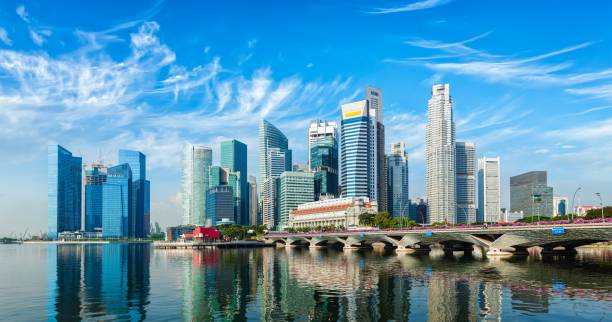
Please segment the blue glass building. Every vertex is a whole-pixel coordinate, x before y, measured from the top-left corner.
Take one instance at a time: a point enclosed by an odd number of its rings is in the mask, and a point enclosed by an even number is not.
[[[371,182],[376,176],[376,167],[371,166],[375,161],[373,148],[374,144],[370,132],[372,131],[368,108],[368,100],[362,100],[357,102],[342,104],[341,139],[341,184],[342,196],[349,197],[369,197],[373,200],[377,200],[375,196],[376,185],[372,185]]]
[[[132,215],[133,208],[132,203],[134,199],[132,193],[132,176],[129,164],[122,164],[108,169],[107,181],[102,185],[102,225],[103,237],[107,237],[122,238],[129,237],[129,219]]]
[[[92,232],[102,230],[102,186],[106,181],[107,176],[105,167],[101,165],[93,165],[91,170],[86,170],[85,201],[85,231]]]
[[[234,207],[233,188],[228,185],[224,185],[211,188],[207,191],[206,218],[212,218],[213,222],[228,221],[234,224]]]
[[[82,158],[73,156],[71,152],[58,145],[49,145],[48,151],[48,236],[53,239],[57,238],[58,234],[65,231],[77,231],[81,229],[82,167]]]
[[[132,215],[129,219],[128,227],[129,225],[128,233],[130,237],[139,238],[144,238],[148,236],[150,229],[150,183],[146,178],[146,156],[139,151],[127,150],[122,150],[119,150],[119,164],[129,164],[132,174]]]
[[[338,197],[338,147],[337,140],[332,136],[327,136],[316,139],[312,144],[310,150],[310,169],[315,172],[314,179],[315,199],[319,200],[321,196],[334,197]]]
[[[248,186],[247,181],[248,177],[247,168],[247,145],[237,140],[230,140],[228,141],[221,142],[221,149],[220,164],[222,168],[227,168],[232,172],[238,175],[239,184],[234,187],[235,200],[238,202],[236,214],[236,222],[242,224],[249,224],[249,207]]]

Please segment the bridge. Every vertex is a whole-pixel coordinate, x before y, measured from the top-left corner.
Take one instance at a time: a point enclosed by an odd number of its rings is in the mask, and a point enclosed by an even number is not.
[[[429,251],[433,245],[439,245],[447,252],[460,251],[471,252],[475,247],[479,247],[489,255],[512,255],[527,254],[527,249],[536,246],[542,247],[542,254],[559,254],[576,253],[575,247],[601,242],[612,241],[612,218],[595,222],[568,223],[560,224],[552,222],[515,226],[494,226],[486,227],[478,226],[446,227],[416,227],[401,229],[367,230],[312,232],[302,233],[274,232],[268,233],[265,237],[265,242],[287,247],[309,246],[311,248],[321,248],[337,244],[341,245],[344,250],[351,250],[371,247],[375,243],[381,243],[388,247],[394,248],[397,252]]]

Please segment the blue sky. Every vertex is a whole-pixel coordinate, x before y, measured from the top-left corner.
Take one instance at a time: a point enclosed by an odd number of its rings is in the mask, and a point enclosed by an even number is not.
[[[608,25],[612,4],[604,1],[452,1],[448,0],[322,1],[205,1],[158,2],[8,1],[0,2],[0,148],[3,156],[0,160],[0,236],[27,228],[36,232],[46,228],[46,144],[57,141],[87,161],[116,162],[118,148],[141,149],[148,157],[152,190],[152,220],[166,226],[180,221],[180,148],[185,141],[211,145],[217,161],[220,140],[235,138],[249,144],[249,173],[256,174],[258,156],[256,150],[258,120],[264,116],[287,134],[296,162],[306,162],[306,126],[312,118],[339,119],[338,104],[362,97],[365,85],[374,85],[383,89],[387,142],[405,141],[409,148],[411,196],[424,196],[424,133],[427,101],[432,83],[449,82],[453,96],[458,139],[476,142],[478,154],[502,157],[503,204],[508,207],[508,177],[530,170],[547,170],[556,195],[570,196],[579,185],[583,188],[578,198],[581,204],[596,204],[595,192],[601,192],[605,202],[612,203],[612,28]]]

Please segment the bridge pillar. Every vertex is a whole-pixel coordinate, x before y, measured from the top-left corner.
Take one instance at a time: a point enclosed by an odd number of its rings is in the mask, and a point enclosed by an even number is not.
[[[399,254],[399,253],[404,254],[410,254],[415,252],[417,251],[413,248],[411,248],[403,246],[397,246],[397,249],[396,247],[395,252]]]
[[[431,247],[428,245],[424,245],[418,244],[413,247],[413,248],[415,251],[416,252],[429,252],[431,251]]]

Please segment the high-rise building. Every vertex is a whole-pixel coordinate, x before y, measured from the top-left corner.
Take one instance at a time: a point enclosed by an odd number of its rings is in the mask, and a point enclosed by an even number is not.
[[[540,215],[549,217],[553,215],[553,188],[547,186],[547,171],[532,171],[516,176],[510,177],[510,212],[523,212],[525,217]]]
[[[259,218],[258,203],[259,205],[258,199],[257,184],[255,176],[249,176],[248,182],[249,188],[249,224],[257,226],[261,224],[261,219]]]
[[[553,199],[553,216],[566,216],[568,213],[569,202],[568,197],[564,197],[554,196]]]
[[[301,172],[309,172],[310,170],[309,164],[301,163],[297,163],[292,165],[292,171]]]
[[[456,193],[455,188],[456,184],[455,171],[455,128],[453,117],[452,101],[448,84],[441,84],[432,86],[432,96],[428,103],[428,122],[426,130],[426,185],[428,209],[428,223],[438,222],[455,223],[456,217]]]
[[[209,188],[209,180],[210,168],[212,165],[212,149],[203,146],[186,143],[183,153],[182,182],[183,225],[202,225],[209,227],[214,225],[213,218],[206,218],[206,195]]]
[[[377,200],[376,195],[376,184],[371,184],[376,178],[375,167],[372,167],[372,163],[375,163],[375,155],[373,155],[372,141],[370,137],[371,131],[368,104],[367,100],[343,104],[341,107],[342,112],[341,133],[341,155],[340,162],[341,184],[341,192],[343,197],[368,197],[372,200]]]
[[[279,204],[280,212],[278,229],[282,229],[286,228],[289,220],[289,212],[296,209],[301,204],[314,201],[314,174],[311,172],[296,172],[288,171],[280,174],[279,195]]]
[[[206,217],[216,223],[222,222],[235,223],[235,205],[233,188],[227,184],[210,188],[207,192]]]
[[[101,164],[92,164],[91,169],[86,171],[85,182],[86,180],[85,191],[85,231],[89,232],[102,231],[103,186],[102,185],[106,182],[107,176],[107,167]]]
[[[146,156],[139,151],[127,150],[122,150],[119,150],[119,164],[129,164],[132,171],[132,195],[134,199],[132,202],[132,216],[129,221],[129,236],[136,238],[143,238],[147,237],[150,231],[150,182],[146,177]]]
[[[483,157],[478,160],[478,211],[477,222],[497,222],[502,220],[501,213],[501,194],[500,171],[500,157]]]
[[[475,144],[470,142],[456,142],[455,156],[456,160],[456,201],[457,205],[456,218],[456,223],[472,223],[476,222],[476,186],[475,169],[476,165],[475,150]]]
[[[132,174],[130,165],[127,163],[108,168],[106,181],[102,186],[102,232],[104,237],[123,238],[129,237],[130,223],[130,219],[133,215],[134,208],[131,204],[134,202],[133,191]]]
[[[249,223],[249,200],[248,193],[249,187],[247,181],[248,177],[247,168],[247,145],[237,140],[230,140],[228,141],[221,142],[221,148],[220,165],[225,168],[228,168],[230,172],[235,173],[239,181],[234,188],[234,198],[238,203],[236,214],[236,219],[237,223],[245,225]]]
[[[372,165],[375,169],[376,178],[373,183],[375,184],[376,193],[379,211],[388,211],[388,195],[387,190],[388,186],[387,179],[387,169],[385,153],[385,129],[383,123],[383,101],[382,92],[380,89],[369,86],[366,89],[366,98],[368,102],[369,114],[371,121],[371,137],[374,149],[372,154],[374,157],[375,161]]]
[[[315,196],[315,200],[318,200],[326,198],[333,198],[338,196],[338,145],[335,136],[328,135],[317,138],[310,146],[309,156],[310,162],[310,169],[314,172]]]
[[[309,153],[308,158],[308,163],[310,166],[311,171],[315,171],[312,165],[310,151],[312,151],[313,146],[315,142],[322,138],[331,137],[335,140],[337,140],[337,126],[336,122],[327,121],[321,120],[312,120],[309,127],[308,134],[308,149]]]
[[[391,153],[387,157],[387,162],[388,174],[387,178],[388,182],[388,198],[390,214],[394,217],[409,217],[409,209],[410,205],[409,192],[409,179],[408,156],[403,142],[399,142],[391,145]]]
[[[262,188],[260,192],[260,198],[262,218],[263,224],[270,229],[274,228],[278,223],[278,179],[283,172],[287,171],[291,171],[292,163],[292,152],[288,147],[288,140],[284,134],[272,124],[265,120],[261,120],[259,127],[259,179],[262,183]]]
[[[73,156],[71,152],[59,145],[48,145],[48,236],[53,239],[57,238],[58,234],[65,231],[77,231],[81,229],[82,197],[82,158]]]

